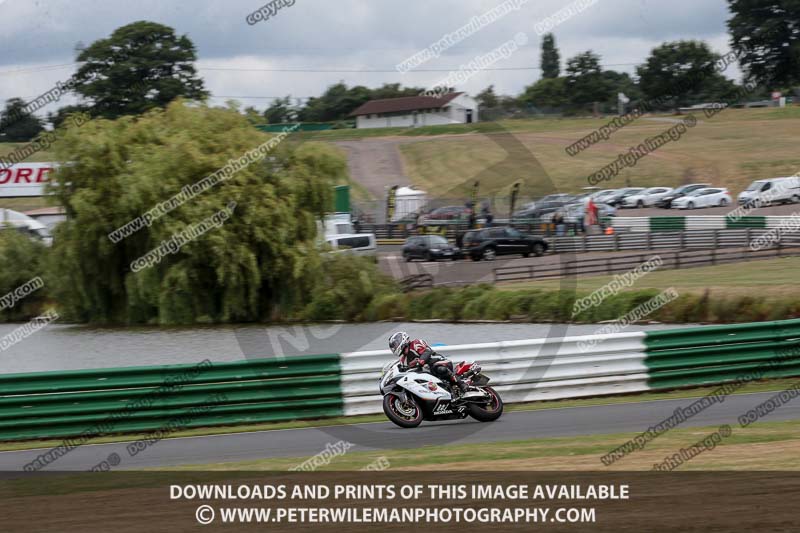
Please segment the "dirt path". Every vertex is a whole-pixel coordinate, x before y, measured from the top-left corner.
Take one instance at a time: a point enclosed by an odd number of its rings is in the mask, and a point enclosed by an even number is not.
[[[394,138],[380,138],[349,141],[338,141],[334,143],[345,150],[348,156],[348,165],[351,178],[366,188],[375,199],[384,199],[386,188],[395,185],[409,185],[410,181],[406,175],[401,155],[398,149],[401,140]]]

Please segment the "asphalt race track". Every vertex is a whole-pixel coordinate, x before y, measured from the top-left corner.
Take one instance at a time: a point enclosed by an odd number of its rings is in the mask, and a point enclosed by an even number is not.
[[[633,397],[630,403],[585,407],[562,408],[534,411],[507,412],[496,422],[483,424],[470,420],[423,424],[418,429],[404,430],[388,422],[286,430],[279,430],[212,436],[204,436],[161,440],[131,458],[124,443],[81,446],[72,450],[43,470],[87,470],[115,453],[121,458],[116,469],[136,469],[180,465],[201,465],[211,463],[234,462],[276,457],[309,457],[342,439],[355,444],[349,451],[365,451],[379,449],[407,449],[414,454],[422,445],[436,445],[497,442],[546,437],[557,437],[644,431],[671,415],[677,407],[690,405],[694,399],[664,400],[637,402]],[[773,396],[775,392],[729,395],[722,404],[714,404],[679,427],[706,426],[729,424],[736,431],[737,417]],[[48,449],[0,452],[0,471],[17,471]],[[761,419],[771,421],[800,419],[800,401],[791,401]]]

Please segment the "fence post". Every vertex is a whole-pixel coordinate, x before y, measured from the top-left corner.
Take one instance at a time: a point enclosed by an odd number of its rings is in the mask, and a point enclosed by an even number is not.
[[[680,251],[676,251],[675,254],[675,269],[680,269]]]
[[[614,251],[619,251],[619,233],[615,231],[614,234]]]
[[[719,229],[714,229],[713,232],[713,249],[716,249],[718,246]]]
[[[534,279],[535,276],[534,271],[534,266],[532,265],[528,265],[528,275],[529,279]]]
[[[646,249],[651,250],[652,250],[652,234],[649,230],[646,234],[647,235],[646,244]]]
[[[686,249],[685,248],[685,231],[681,231],[680,234],[680,247],[679,245],[680,250]]]

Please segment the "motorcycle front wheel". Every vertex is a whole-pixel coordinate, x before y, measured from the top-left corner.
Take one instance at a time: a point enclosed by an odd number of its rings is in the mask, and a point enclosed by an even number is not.
[[[503,402],[499,395],[490,387],[483,387],[483,389],[491,398],[487,404],[479,404],[473,403],[469,405],[469,414],[475,419],[482,422],[489,422],[497,420],[501,415],[503,411]]]
[[[423,418],[422,411],[419,405],[413,396],[408,396],[409,401],[404,403],[402,397],[394,393],[389,393],[384,396],[383,401],[383,410],[387,417],[395,424],[404,428],[413,428],[419,426]]]

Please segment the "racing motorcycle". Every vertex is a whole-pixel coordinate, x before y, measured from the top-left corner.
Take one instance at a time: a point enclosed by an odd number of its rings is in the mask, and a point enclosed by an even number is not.
[[[380,390],[383,395],[383,411],[394,424],[404,428],[418,427],[423,420],[434,421],[466,418],[470,416],[481,422],[489,422],[498,419],[503,411],[503,401],[492,387],[487,386],[490,378],[481,373],[481,366],[473,362],[460,362],[455,367],[456,374],[465,381],[470,391],[479,391],[480,395],[470,395],[466,399],[454,393],[455,384],[447,383],[421,368],[408,369],[397,360],[388,363],[383,367],[380,380]]]

